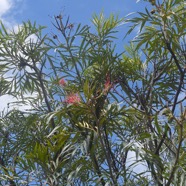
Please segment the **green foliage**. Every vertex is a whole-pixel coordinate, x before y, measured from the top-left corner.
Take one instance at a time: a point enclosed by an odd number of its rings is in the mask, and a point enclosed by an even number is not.
[[[8,94],[17,98],[16,104],[29,105],[30,109],[24,111],[8,108],[1,113],[0,120],[0,185],[69,185],[103,185],[125,186],[143,185],[184,185],[186,181],[185,143],[186,121],[185,98],[185,77],[186,71],[185,64],[186,58],[185,25],[186,19],[185,4],[184,0],[157,1],[148,0],[153,10],[145,8],[143,12],[138,12],[137,16],[124,20],[112,15],[106,19],[103,12],[99,15],[94,15],[92,21],[93,29],[87,26],[71,24],[69,17],[65,18],[61,15],[55,16],[53,24],[56,30],[52,38],[48,35],[43,35],[43,27],[29,21],[24,23],[16,30],[10,31],[1,22],[0,33],[0,92],[1,96]],[[117,52],[115,43],[117,30],[124,23],[131,23],[127,35],[134,32],[137,27],[139,32],[126,48],[121,53]],[[62,79],[62,83],[58,82]]]

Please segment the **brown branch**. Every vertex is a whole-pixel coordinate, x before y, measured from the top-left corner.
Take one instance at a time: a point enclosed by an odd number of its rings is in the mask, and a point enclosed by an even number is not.
[[[76,60],[75,60],[71,50],[70,48],[72,47],[69,45],[68,38],[70,36],[67,37],[65,32],[67,28],[69,19],[69,18],[68,16],[65,26],[63,23],[62,18],[63,20],[62,15],[59,15],[59,17],[55,17],[55,19],[57,26],[53,23],[52,23],[55,27],[56,29],[60,31],[65,39],[67,48],[67,52],[68,51],[73,63],[74,63],[74,65],[78,78],[80,82],[80,84],[82,84],[81,77],[80,73],[79,72],[78,68],[76,64]]]
[[[112,161],[108,154],[106,148],[105,150],[105,145],[103,139],[102,138],[101,129],[100,131],[99,121],[97,121],[98,132],[100,139],[101,144],[106,158],[108,165],[110,173],[110,175],[114,185],[117,186],[117,182],[115,176],[113,174],[111,161]]]
[[[4,161],[2,157],[0,157],[0,164],[5,172],[8,176],[8,180],[10,184],[10,186],[16,186],[16,184],[13,179],[10,178],[8,170],[5,166],[5,165]]]
[[[183,74],[183,71],[176,56],[173,51],[171,47],[171,44],[168,38],[166,28],[167,26],[164,20],[162,20],[162,27],[161,28],[163,37],[167,48],[173,58],[176,65],[180,73]]]
[[[92,131],[91,136],[90,143],[88,148],[88,152],[90,155],[90,157],[93,163],[93,166],[97,174],[100,179],[102,186],[106,185],[105,184],[105,182],[102,176],[101,170],[100,170],[99,166],[98,161],[95,154],[93,153],[91,153],[91,151],[93,143],[94,134]],[[86,138],[87,137],[86,133],[82,132],[82,129],[79,127],[75,125],[75,121],[72,120],[72,116],[70,112],[67,112],[68,115],[71,123],[75,126],[76,126],[79,131],[81,132],[82,136]],[[59,152],[58,152],[56,156],[57,156]]]
[[[37,75],[37,77],[39,81],[40,87],[42,91],[46,105],[49,113],[53,111],[52,110],[48,99],[47,93],[43,82],[42,76],[42,74],[41,70],[37,70],[39,69],[37,68],[35,63],[33,61],[33,66],[27,63],[27,66],[34,70]],[[51,125],[54,130],[55,127],[55,123],[53,117],[51,120]]]
[[[165,42],[166,42],[167,49],[168,49],[172,56],[175,62],[176,66],[177,66],[179,71],[180,71],[181,74],[183,74],[183,71],[180,65],[179,66],[179,62],[171,47],[170,43],[166,40]]]
[[[175,96],[175,97],[172,110],[172,113],[174,113],[176,106],[179,94],[180,94],[184,79],[184,74],[185,76],[186,68],[183,72],[182,74],[181,72],[179,85]]]
[[[104,124],[103,128],[104,126],[104,139],[106,147],[108,151],[108,155],[110,156],[112,167],[116,175],[116,180],[119,175],[118,174],[118,169],[116,165],[115,158],[112,151],[109,143],[108,136],[106,133],[106,127]]]
[[[168,126],[165,130],[165,131],[161,140],[155,152],[155,155],[159,154],[159,151],[164,142],[164,141],[166,138],[168,130]]]
[[[93,162],[93,164],[94,168],[98,175],[101,181],[102,186],[105,186],[105,182],[102,176],[98,163],[97,159],[95,155],[96,154],[90,153],[90,156]]]
[[[176,172],[177,165],[179,162],[179,157],[182,143],[183,139],[182,136],[183,138],[183,125],[181,124],[179,124],[180,128],[180,138],[178,146],[176,155],[176,159],[173,167],[169,177],[168,180],[167,184],[164,186],[170,186],[171,183],[174,176],[175,170]]]

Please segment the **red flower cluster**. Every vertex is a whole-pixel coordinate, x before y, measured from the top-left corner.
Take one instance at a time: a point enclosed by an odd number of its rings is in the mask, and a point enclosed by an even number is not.
[[[106,75],[106,80],[104,86],[104,92],[108,92],[113,86],[113,82],[112,84],[109,74]]]
[[[63,78],[59,80],[59,83],[62,87],[66,85],[66,82]]]
[[[64,102],[68,104],[76,104],[80,102],[81,101],[79,95],[75,94],[71,94],[67,96]]]
[[[80,102],[81,100],[78,94],[70,93],[72,94],[67,95],[65,101],[64,99],[64,103],[71,104],[76,104]],[[61,85],[63,87],[67,85],[66,80],[65,82],[65,78],[64,80],[63,78],[59,80],[59,85]]]

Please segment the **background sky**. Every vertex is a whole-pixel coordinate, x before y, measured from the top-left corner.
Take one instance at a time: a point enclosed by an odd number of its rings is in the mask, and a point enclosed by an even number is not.
[[[36,23],[47,27],[45,30],[46,34],[51,34],[55,30],[52,24],[53,18],[61,13],[66,17],[70,16],[70,22],[76,25],[80,23],[83,25],[87,25],[92,26],[91,19],[94,14],[98,14],[103,11],[104,11],[105,16],[109,16],[112,13],[119,16],[119,18],[123,18],[128,14],[132,12],[143,11],[145,7],[150,8],[147,4],[142,1],[136,2],[138,0],[109,0],[111,1],[105,0],[73,0],[0,0],[0,20],[9,28],[15,28],[19,25],[24,21],[25,22],[29,20],[33,22],[36,21]],[[120,38],[117,42],[117,46],[119,50],[123,50],[123,46],[129,40],[121,40],[124,36],[129,28],[127,24],[122,25],[118,28],[119,32],[117,36]],[[5,96],[0,96],[0,112],[6,107],[8,102],[16,101],[15,99],[7,95],[3,95]],[[136,35],[131,35],[128,39],[130,39]],[[23,106],[22,109],[28,108]]]
[[[119,18],[123,18],[128,14],[132,12],[143,11],[145,7],[150,8],[149,6],[142,1],[136,2],[137,0],[84,0],[22,0],[0,0],[0,19],[7,27],[11,28],[15,28],[19,25],[24,21],[32,20],[32,22],[36,21],[38,25],[39,24],[47,27],[45,30],[46,33],[51,34],[55,30],[51,22],[54,16],[61,13],[67,17],[70,16],[70,22],[76,25],[76,24],[80,23],[84,25],[92,26],[91,19],[94,13],[98,14],[103,11],[104,11],[105,16],[109,16],[112,13],[119,16]],[[119,26],[119,33],[118,37],[121,39],[117,40],[118,49],[123,50],[124,45],[127,41],[122,39],[126,33],[129,28],[127,24]],[[0,97],[0,112],[6,108],[8,103],[16,101],[12,96],[4,95]],[[135,152],[131,152],[128,160],[128,164],[131,164],[135,159]],[[144,167],[141,165],[136,167],[136,172],[144,171]],[[29,108],[29,106],[16,106],[23,110]],[[137,29],[135,34],[130,36],[129,39],[135,36]]]
[[[142,1],[136,2],[137,0],[84,0],[23,0],[0,0],[0,20],[9,28],[15,28],[23,22],[21,21],[26,21],[31,20],[32,22],[36,21],[38,25],[47,26],[45,30],[46,33],[51,34],[55,30],[52,25],[52,20],[55,15],[59,15],[61,13],[67,17],[70,16],[70,22],[74,24],[82,23],[84,25],[92,26],[91,19],[93,14],[98,14],[103,11],[104,11],[105,16],[109,16],[112,13],[119,16],[120,19],[124,17],[131,12],[144,11],[145,7],[150,8],[147,4]],[[118,37],[120,38],[117,42],[119,49],[123,50],[124,43],[125,45],[127,41],[122,39],[129,28],[129,26],[125,24],[119,27],[119,33]],[[4,95],[0,97],[0,112],[4,110],[8,103],[16,101],[12,96]],[[129,166],[135,159],[135,153],[130,151],[130,155],[128,161]],[[140,172],[144,170],[144,166],[140,165],[135,168],[136,172]],[[18,109],[25,110],[30,106],[16,106],[20,108]],[[128,38],[129,39],[133,38],[137,32],[136,29],[136,33]]]
[[[67,17],[70,16],[71,23],[77,24],[81,22],[84,26],[86,24],[91,26],[91,19],[93,14],[98,14],[103,11],[106,16],[108,16],[112,13],[119,16],[121,18],[125,17],[128,14],[132,12],[143,11],[145,7],[150,8],[148,4],[143,1],[135,0],[109,0],[111,1],[105,0],[69,0],[0,0],[0,19],[7,23],[7,25],[12,26],[19,24],[23,21],[31,20],[32,22],[36,21],[39,25],[49,26],[45,31],[50,33],[53,28],[52,23],[51,25],[52,20],[55,15],[59,15],[61,13]],[[119,29],[123,37],[127,30],[127,25],[122,25]],[[140,1],[137,4],[136,1]]]
[[[0,19],[6,26],[10,28],[14,28],[21,24],[23,20],[24,21],[32,20],[32,22],[36,21],[38,25],[47,26],[45,30],[46,33],[51,34],[55,30],[52,25],[52,20],[55,15],[59,15],[61,13],[67,17],[70,16],[70,22],[74,24],[82,23],[84,25],[92,26],[91,19],[93,14],[98,14],[103,11],[106,16],[108,16],[112,13],[119,16],[119,18],[124,18],[128,14],[132,12],[145,11],[145,8],[151,10],[150,5],[146,3],[142,0],[137,3],[136,4],[137,0],[0,0]],[[119,26],[119,38],[120,38],[117,42],[119,49],[123,50],[123,46],[131,39],[137,34],[138,30],[133,34],[126,40],[121,40],[124,36],[129,28],[130,27],[126,24]],[[12,96],[4,95],[0,97],[0,112],[4,110],[8,103],[11,102],[16,101]],[[135,153],[131,151],[128,160],[128,166],[135,161]],[[137,172],[141,172],[145,170],[145,166],[141,165],[136,166],[135,171]],[[19,106],[19,109],[24,110],[30,107],[28,106]]]
[[[70,15],[71,19],[76,22],[80,22],[84,24],[90,23],[91,16],[95,13],[99,13],[103,10],[106,15],[109,15],[110,13],[119,14],[120,17],[123,17],[129,13],[137,11],[144,9],[145,3],[140,0],[137,4],[135,0],[109,0],[111,1],[105,0],[66,0],[0,0],[0,16],[8,21],[13,22],[21,23],[23,21],[31,20],[35,21],[36,20],[39,24],[44,25],[50,25],[50,16],[56,15],[63,11],[66,15]]]
[[[150,5],[146,3],[142,0],[141,1],[137,0],[0,0],[0,19],[6,26],[10,28],[14,28],[21,24],[23,20],[24,21],[32,20],[32,22],[36,21],[38,25],[47,26],[45,30],[46,33],[51,34],[55,30],[51,22],[54,16],[58,15],[61,13],[67,17],[70,16],[70,22],[74,24],[82,23],[84,25],[92,26],[91,19],[93,14],[98,14],[103,11],[106,16],[108,16],[112,13],[119,16],[119,18],[124,18],[128,14],[132,12],[145,11],[145,7],[146,9],[151,10]],[[118,35],[120,39],[116,42],[120,50],[123,50],[123,46],[131,39],[137,34],[138,30],[133,34],[126,40],[122,40],[124,36],[129,28],[129,25],[125,24],[119,27],[119,33]],[[0,97],[0,113],[7,105],[7,103],[11,102],[16,101],[12,96],[4,95]],[[129,165],[135,160],[135,153],[131,151],[128,159]],[[144,165],[140,165],[135,168],[135,172],[140,172],[145,170]],[[19,107],[19,109],[25,110],[28,106]]]

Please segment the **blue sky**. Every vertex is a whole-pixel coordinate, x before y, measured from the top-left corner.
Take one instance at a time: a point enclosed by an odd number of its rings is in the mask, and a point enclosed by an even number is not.
[[[86,24],[91,26],[91,19],[93,14],[98,14],[103,11],[106,16],[108,16],[112,13],[117,15],[121,18],[125,17],[129,13],[138,11],[142,11],[146,5],[145,3],[141,1],[138,3],[136,3],[136,0],[109,0],[111,1],[105,0],[72,0],[0,0],[0,20],[9,27],[15,27],[20,24],[24,21],[31,20],[32,22],[36,21],[39,25],[47,26],[46,32],[50,33],[53,28],[51,22],[53,16],[62,13],[67,16],[69,15],[72,23],[78,24],[79,23]],[[0,110],[1,112],[5,106],[6,107],[8,102],[17,101],[9,95],[5,95],[0,97],[0,103],[1,101]],[[117,43],[117,45],[119,41],[121,45],[119,45],[123,51],[123,46],[125,42],[122,39],[127,31],[128,28],[127,25],[122,25],[119,29],[121,37]],[[136,155],[131,151],[131,157],[134,157]],[[27,108],[26,106],[21,107],[23,110]]]
[[[36,23],[43,26],[47,26],[47,29],[45,29],[45,32],[50,34],[55,32],[54,26],[51,24],[52,20],[55,15],[59,15],[61,13],[65,15],[66,17],[70,16],[70,23],[76,24],[75,26],[79,24],[92,26],[91,20],[94,13],[99,14],[103,11],[106,17],[107,17],[112,13],[119,16],[119,18],[124,18],[128,14],[132,12],[143,11],[145,7],[151,9],[147,3],[142,0],[109,0],[111,1],[105,0],[47,0],[0,0],[0,19],[10,27],[14,27],[22,23],[22,21],[26,21],[31,20],[32,22],[36,21]],[[129,28],[128,25],[123,25],[118,28],[119,32],[116,36],[120,38],[117,42],[117,49],[119,49],[118,53],[119,52],[123,51],[123,47],[126,42],[132,39],[136,35],[137,29],[135,35],[130,35],[126,40],[122,40],[126,33]]]
[[[147,3],[142,0],[109,0],[111,1],[105,0],[46,0],[0,0],[0,18],[6,25],[10,27],[14,27],[20,24],[24,21],[31,20],[32,22],[36,21],[39,25],[47,26],[46,33],[50,33],[55,29],[51,23],[53,16],[62,13],[66,16],[70,16],[71,23],[73,23],[76,25],[79,23],[91,25],[91,19],[93,14],[99,14],[102,10],[107,17],[112,13],[117,15],[121,18],[125,17],[128,14],[132,12],[144,11],[146,7],[149,11],[153,8]],[[125,34],[129,28],[127,24],[126,24],[119,27],[119,40],[117,40],[117,45],[119,45],[119,49],[123,50],[123,46],[125,45],[127,40],[122,40]],[[132,38],[136,35],[131,35],[128,39]],[[2,103],[1,101],[0,112],[2,107]],[[137,3],[135,2],[140,1]]]
[[[85,23],[85,24],[89,23],[91,17],[93,13],[100,13],[103,9],[106,15],[108,15],[111,13],[118,14],[122,17],[131,12],[142,10],[145,6],[144,2],[140,1],[139,3],[136,3],[136,0],[114,0],[116,1],[110,0],[111,1],[105,0],[77,0],[40,0],[0,0],[0,7],[2,2],[8,2],[8,4],[11,4],[11,8],[3,16],[7,18],[9,17],[13,18],[18,22],[25,21],[29,19],[35,21],[36,19],[39,24],[49,25],[50,21],[49,15],[52,16],[60,12],[64,12],[66,15],[70,15],[73,20],[77,22]]]
[[[47,27],[44,32],[51,34],[55,29],[51,23],[54,15],[58,15],[61,13],[66,16],[70,16],[70,22],[76,25],[81,22],[83,25],[87,25],[92,26],[91,19],[93,14],[98,14],[103,11],[106,16],[108,16],[112,13],[117,15],[121,18],[125,17],[128,13],[139,11],[143,11],[145,7],[149,6],[142,0],[136,3],[137,0],[109,0],[111,1],[105,0],[72,0],[0,0],[0,20],[7,26],[11,28],[21,24],[23,20],[24,21],[32,20],[32,22],[36,21],[39,24]],[[119,33],[119,40],[117,40],[117,45],[120,50],[124,50],[123,49],[124,44],[126,44],[126,40],[122,40],[129,27],[127,25],[123,25],[118,28],[120,32]],[[5,95],[0,97],[1,104],[0,107],[1,112],[8,102],[14,101],[14,99],[9,96]],[[130,37],[131,39],[134,35]]]
[[[78,24],[79,23],[91,25],[91,18],[94,13],[98,14],[102,11],[104,11],[104,14],[107,16],[112,13],[117,15],[121,18],[132,12],[140,11],[144,9],[144,6],[150,6],[141,0],[137,4],[136,1],[138,0],[114,0],[116,1],[110,0],[111,1],[105,0],[48,0],[0,0],[0,19],[9,23],[10,25],[21,24],[20,22],[29,20],[34,21],[41,25],[48,26],[48,33],[53,27],[51,21],[53,16],[62,13],[67,16],[69,15],[72,23]],[[127,25],[120,28],[124,35],[127,29]],[[6,10],[2,14],[2,9]]]
[[[72,23],[78,24],[79,23],[86,24],[91,26],[91,19],[93,14],[98,14],[103,11],[106,16],[112,13],[117,15],[121,18],[125,17],[128,14],[132,12],[143,11],[145,7],[150,8],[147,4],[142,1],[136,3],[137,0],[109,0],[111,1],[105,0],[73,0],[0,0],[0,18],[7,26],[11,27],[15,27],[20,24],[24,21],[31,20],[32,22],[36,21],[39,25],[47,26],[46,32],[50,33],[53,28],[51,22],[53,16],[62,13],[67,16],[69,15]],[[9,95],[0,96],[0,112],[6,107],[8,102],[17,101]],[[123,51],[124,42],[125,43],[122,39],[127,31],[129,27],[125,24],[119,28],[120,34],[121,39],[117,42]],[[130,158],[129,166],[135,159],[135,153],[130,151]],[[144,167],[141,165],[135,168],[137,172],[143,171]],[[29,108],[26,106],[22,106],[22,110]],[[136,36],[134,35],[129,38]]]
[[[125,17],[128,14],[132,12],[144,11],[145,7],[151,11],[150,5],[146,3],[142,0],[136,3],[137,0],[109,0],[111,1],[105,0],[71,0],[0,0],[0,18],[6,25],[10,27],[14,27],[18,25],[23,21],[31,20],[32,22],[36,21],[39,25],[47,26],[46,32],[50,33],[53,28],[51,22],[53,16],[62,13],[67,16],[69,15],[72,23],[79,24],[77,23],[87,24],[91,26],[91,18],[94,13],[99,14],[102,10],[107,17],[112,13],[117,15],[121,18]],[[2,111],[4,107],[6,107],[7,103],[10,102],[15,101],[15,99],[7,95],[3,95],[5,96],[0,96],[0,111]],[[121,40],[127,31],[129,26],[126,23],[119,28],[121,38],[120,39],[120,47],[124,46],[125,41]],[[145,170],[143,166],[136,166],[136,172]],[[130,151],[130,157],[133,158],[131,161],[135,159],[135,153]],[[25,106],[23,106],[23,109],[28,108]],[[136,35],[132,35],[130,38],[134,37]]]

